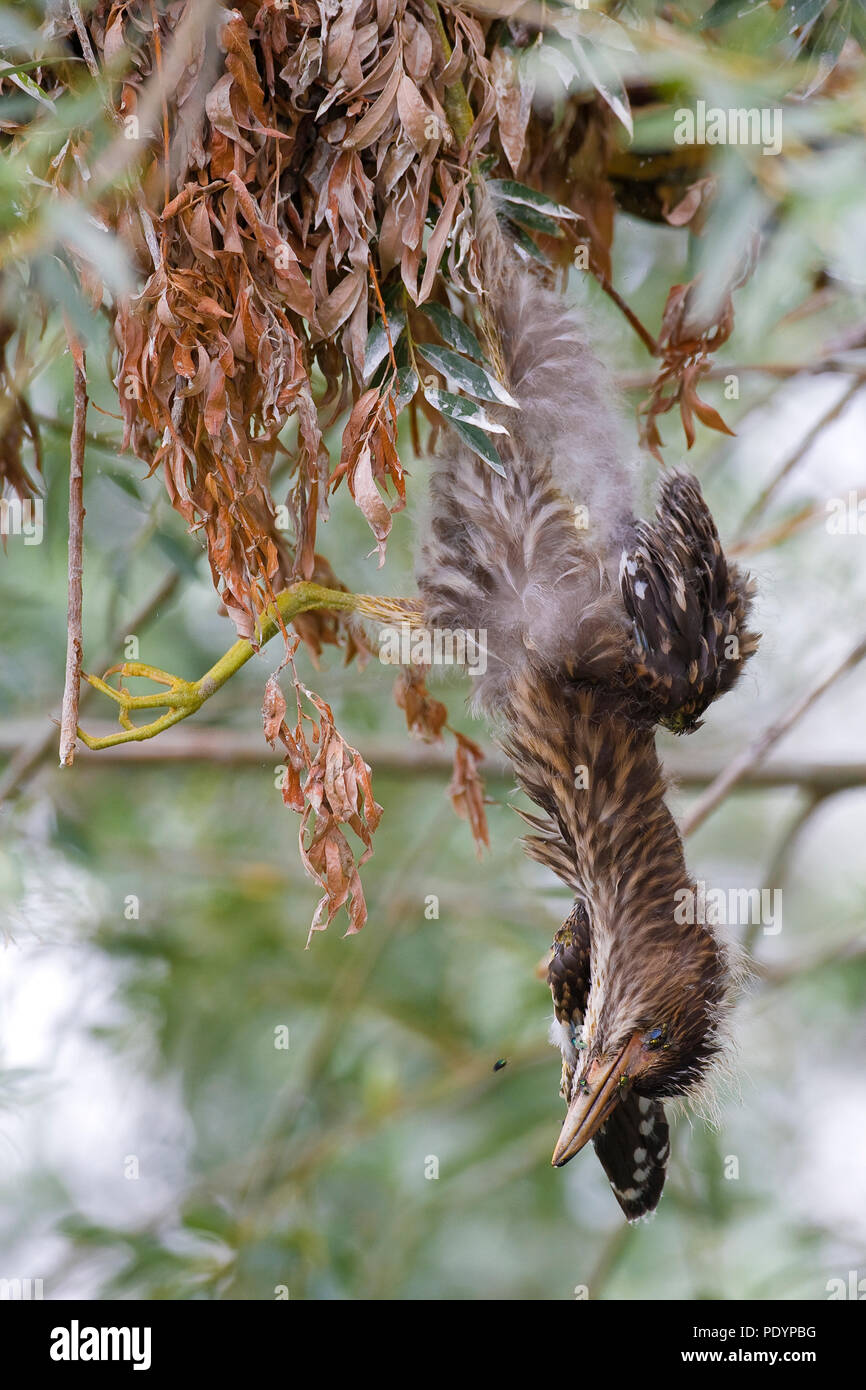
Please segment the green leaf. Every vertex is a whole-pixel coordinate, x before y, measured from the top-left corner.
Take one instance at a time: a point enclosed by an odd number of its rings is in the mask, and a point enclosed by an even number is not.
[[[394,400],[395,411],[399,414],[414,397],[418,389],[419,381],[417,374],[411,366],[407,366],[398,371],[396,379],[391,388]]]
[[[389,343],[384,321],[381,317],[377,317],[367,336],[364,352],[364,382],[368,382],[376,370],[389,354]],[[388,321],[392,345],[396,344],[405,328],[406,316],[402,310],[397,309],[390,314]]]
[[[476,359],[483,359],[483,352],[480,344],[475,334],[458,317],[445,307],[435,302],[427,302],[421,306],[422,312],[433,322],[441,336],[449,346]]]
[[[531,258],[541,265],[549,268],[550,263],[529,235],[515,223],[509,219],[507,223],[510,233],[513,238]]]
[[[97,470],[98,474],[108,479],[129,496],[139,502],[142,502],[142,492],[136,480],[128,473],[124,472],[119,469],[115,470],[110,468],[103,467]]]
[[[559,32],[567,35],[572,26],[582,36],[590,39],[599,46],[612,48],[632,54],[636,54],[637,50],[634,43],[625,27],[609,16],[590,9],[581,9],[564,23],[556,26]]]
[[[586,78],[608,105],[632,137],[633,135],[633,123],[627,91],[620,75],[604,51],[584,41],[579,43],[574,41],[576,56]]]
[[[788,0],[783,11],[784,22],[789,33],[810,23],[821,14],[828,4],[828,0]]]
[[[47,65],[47,59],[43,57],[22,62],[10,63],[0,59],[0,77],[9,78],[16,74],[26,73]],[[84,62],[83,58],[72,55],[64,55],[64,62]],[[0,36],[0,42],[2,42],[2,36]]]
[[[850,6],[843,6],[832,15],[823,17],[820,27],[815,30],[814,47],[818,53],[831,59],[834,66],[850,33]]]
[[[424,391],[425,398],[436,410],[451,422],[459,421],[473,425],[478,428],[489,432],[509,435],[505,426],[489,418],[483,408],[474,401],[431,386],[425,386]]]
[[[750,5],[750,0],[715,0],[715,2],[700,20],[700,29],[706,29],[722,27],[734,18],[741,17],[747,12]]]
[[[507,211],[509,219],[529,229],[552,237],[559,238],[563,237],[564,233],[560,225],[545,214],[534,208],[525,205],[507,204]]]
[[[552,68],[566,92],[571,92],[574,83],[579,81],[580,75],[574,60],[566,51],[558,48],[550,43],[544,43],[538,48],[537,53],[538,60]]]
[[[866,53],[866,11],[856,7],[851,14],[851,24],[852,36],[864,53]]]
[[[192,578],[196,577],[199,553],[190,549],[187,543],[181,540],[171,531],[160,525],[154,531],[153,538],[155,545],[170,559],[173,564],[182,574]]]
[[[417,349],[421,356],[445,376],[450,386],[482,400],[501,403],[519,409],[518,403],[494,376],[472,362],[449,349],[430,344],[420,344]]]
[[[507,475],[496,447],[483,430],[462,421],[454,419],[450,421],[452,428],[469,447],[475,453],[498,474],[503,477]]]
[[[184,1211],[182,1217],[183,1226],[192,1230],[212,1235],[230,1244],[236,1232],[233,1218],[220,1206],[204,1202],[198,1203],[192,1202]]]
[[[836,66],[850,32],[851,22],[850,6],[844,5],[831,16],[824,15],[811,32],[811,46],[813,55],[818,57],[818,65],[816,73],[805,94],[806,100],[821,88]]]
[[[578,220],[578,214],[536,190],[512,180],[498,179],[488,181],[488,188],[495,201],[537,208],[551,217]]]
[[[61,203],[46,203],[43,212],[44,226],[51,229],[60,243],[78,252],[97,270],[102,280],[116,293],[128,292],[133,287],[134,279],[127,248],[119,237],[101,226],[89,215],[83,205],[67,199]]]
[[[32,65],[23,65],[17,68],[13,68],[6,66],[0,68],[0,76],[9,79],[22,91],[49,108],[53,113],[56,109],[55,103],[33,78],[26,74],[25,68]]]

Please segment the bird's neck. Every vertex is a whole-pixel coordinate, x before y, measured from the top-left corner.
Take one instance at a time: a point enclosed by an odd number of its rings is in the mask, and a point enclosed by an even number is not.
[[[570,801],[564,804],[561,828],[574,855],[577,873],[593,902],[595,921],[600,925],[609,920],[621,933],[640,929],[645,922],[671,920],[678,890],[690,885],[681,838],[665,801],[666,783],[660,766],[652,730],[636,728],[615,712],[600,715],[595,710],[589,718],[577,718],[570,731],[576,766],[580,768]]]
[[[556,832],[544,843],[539,839],[527,846],[537,858],[545,860],[592,904],[593,929],[603,930],[606,921],[622,935],[661,920],[672,922],[677,890],[690,887],[680,835],[664,800],[666,786],[657,755],[652,729],[635,725],[610,698],[591,689],[576,690],[564,701],[561,689],[538,680],[515,688],[509,713],[512,735],[507,748],[524,789],[548,813]]]
[[[583,899],[588,913],[590,988],[584,1015],[585,1037],[601,1048],[657,1023],[669,1026],[676,1041],[679,1069],[664,1072],[665,1094],[682,1095],[698,1081],[720,1046],[720,1024],[727,1006],[730,975],[727,951],[710,928],[681,919],[679,893],[696,891],[687,871],[680,836],[664,800],[665,784],[655,750],[653,731],[630,720],[612,689],[566,688],[544,679],[513,685],[509,710],[510,736],[507,748],[524,789],[547,816],[527,818],[538,833],[525,841],[529,854],[553,868]]]

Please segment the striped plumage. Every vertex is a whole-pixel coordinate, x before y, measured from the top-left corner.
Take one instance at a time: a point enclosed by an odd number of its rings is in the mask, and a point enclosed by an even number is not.
[[[745,627],[754,586],[725,560],[714,521],[705,503],[697,479],[677,471],[664,477],[654,524],[639,520],[621,559],[620,579],[623,601],[632,619],[636,650],[630,674],[656,719],[674,732],[689,732],[699,726],[699,716],[714,699],[732,686],[744,661],[757,647],[757,636]]]
[[[669,1133],[662,1102],[629,1093],[593,1137],[593,1145],[615,1196],[628,1220],[634,1220],[655,1209],[664,1185],[667,1160],[670,1152]],[[590,941],[589,920],[584,903],[578,898],[569,916],[555,936],[547,975],[554,1007],[553,1039],[562,1050],[563,1062],[560,1092],[568,1102],[571,1098],[582,1045],[583,1026],[590,985]]]
[[[587,330],[561,298],[515,264],[485,199],[480,202],[478,233],[489,296],[519,413],[502,411],[511,436],[502,452],[504,479],[455,442],[436,460],[431,484],[432,512],[418,577],[429,625],[487,630],[489,667],[476,686],[477,702],[503,726],[502,740],[521,786],[539,809],[523,844],[532,857],[552,868],[577,894],[576,907],[555,941],[550,973],[568,1114],[553,1159],[559,1167],[591,1139],[628,1219],[653,1209],[661,1194],[669,1139],[661,1101],[694,1091],[721,1048],[732,983],[728,954],[710,927],[678,921],[677,904],[693,891],[654,744],[657,724],[688,732],[711,700],[733,684],[758,641],[746,626],[751,599],[750,583],[727,563],[697,481],[684,473],[664,476],[654,523],[633,520],[630,478],[606,380],[588,348]]]

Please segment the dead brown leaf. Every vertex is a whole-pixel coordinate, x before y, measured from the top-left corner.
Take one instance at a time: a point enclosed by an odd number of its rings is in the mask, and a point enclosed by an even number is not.
[[[479,746],[460,732],[454,731],[456,744],[452,778],[448,790],[455,810],[460,817],[468,821],[479,857],[483,847],[489,847],[489,834],[485,809],[485,799],[483,782],[477,769],[484,756]]]

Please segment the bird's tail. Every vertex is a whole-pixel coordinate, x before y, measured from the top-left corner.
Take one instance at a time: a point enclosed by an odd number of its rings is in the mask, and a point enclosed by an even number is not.
[[[502,235],[488,193],[479,189],[476,226],[488,312],[501,344],[506,383],[521,409],[502,407],[497,416],[510,432],[500,450],[506,476],[501,477],[452,436],[433,464],[430,517],[419,570],[419,585],[430,625],[486,632],[487,672],[480,679],[476,697],[488,710],[500,706],[512,676],[530,661],[541,671],[603,676],[619,658],[610,649],[611,637],[624,627],[618,592],[618,565],[623,542],[632,516],[632,483],[610,382],[591,349],[582,316],[518,260],[517,251]]]

